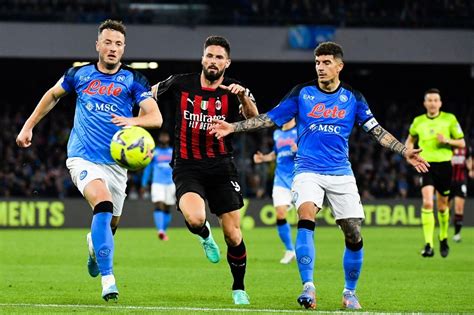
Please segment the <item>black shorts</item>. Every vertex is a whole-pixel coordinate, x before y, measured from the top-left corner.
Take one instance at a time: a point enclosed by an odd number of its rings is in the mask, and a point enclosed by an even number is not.
[[[451,190],[450,199],[452,199],[455,197],[460,197],[466,199],[467,197],[467,181],[460,181],[462,182],[457,181],[453,181],[452,183]]]
[[[232,157],[225,157],[227,158],[208,159],[200,161],[192,160],[184,160],[180,159],[176,160],[173,169],[173,180],[176,186],[176,199],[179,205],[180,198],[187,192],[194,192],[198,194],[205,200],[207,200],[211,213],[218,216],[225,213],[237,210],[243,207],[243,200],[241,188],[238,182],[238,176],[235,164]]]
[[[429,172],[422,174],[421,185],[422,187],[430,185],[435,187],[436,190],[443,196],[449,196],[451,189],[452,166],[450,161],[447,162],[430,162]]]

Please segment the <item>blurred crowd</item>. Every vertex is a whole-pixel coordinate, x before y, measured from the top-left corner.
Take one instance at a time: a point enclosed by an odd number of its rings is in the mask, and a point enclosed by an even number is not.
[[[0,134],[0,153],[3,159],[0,169],[0,197],[26,197],[59,198],[80,196],[70,177],[65,165],[66,155],[66,146],[72,122],[73,106],[61,106],[61,110],[56,110],[35,128],[32,145],[27,149],[18,149],[14,140],[30,110],[17,111],[12,105],[3,104],[4,113],[0,119],[2,130]],[[403,198],[420,196],[419,176],[405,162],[400,156],[384,149],[359,128],[355,128],[350,141],[350,157],[362,199],[369,200],[375,198]],[[253,164],[252,156],[258,150],[267,153],[273,149],[272,130],[263,130],[234,137],[234,146],[237,166],[240,174],[240,182],[245,196],[258,198],[271,197],[273,179],[274,163]],[[409,124],[413,118],[413,113],[407,111],[393,103],[377,116],[379,122],[396,137],[404,141],[408,133]],[[135,199],[140,198],[141,172],[129,172],[128,191],[128,198]],[[470,120],[466,120],[473,112],[459,113],[460,121],[465,129],[466,139],[474,139],[474,129]],[[470,145],[474,144],[471,140]]]
[[[370,27],[469,28],[474,28],[474,2],[470,0],[402,0],[388,1],[366,0],[353,1],[347,0],[210,0],[166,0],[162,1],[150,0],[124,0],[120,1],[108,0],[1,0],[0,5],[0,20],[9,21],[35,21],[97,23],[107,18],[117,18],[129,23],[154,24],[207,25],[213,24],[228,25],[275,25],[320,24],[338,26]]]

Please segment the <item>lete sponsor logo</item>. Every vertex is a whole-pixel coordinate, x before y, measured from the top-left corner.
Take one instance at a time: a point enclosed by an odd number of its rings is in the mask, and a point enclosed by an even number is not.
[[[90,95],[97,95],[95,94],[104,95],[111,96],[111,95],[115,96],[119,96],[122,92],[122,88],[120,87],[115,87],[114,83],[112,81],[110,84],[106,85],[107,84],[102,84],[101,80],[96,79],[98,80],[92,80],[88,85],[83,91],[83,93]]]
[[[312,109],[310,113],[308,113],[308,116],[314,118],[336,118],[341,119],[345,117],[346,115],[346,110],[342,109],[340,110],[337,105],[331,108],[326,108],[326,105],[323,103],[317,103]]]

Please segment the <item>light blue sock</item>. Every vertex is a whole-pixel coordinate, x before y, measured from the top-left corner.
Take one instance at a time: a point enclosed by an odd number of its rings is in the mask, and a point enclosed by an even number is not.
[[[163,212],[163,229],[165,232],[168,228],[172,217],[170,212]]]
[[[157,230],[159,231],[163,230],[163,211],[160,209],[156,208],[154,211],[154,222]]]
[[[285,246],[286,250],[294,250],[294,247],[292,243],[291,232],[291,228],[289,224],[290,223],[285,222],[287,223],[280,225],[277,224],[277,228],[279,236],[281,240]]]
[[[360,274],[363,261],[363,248],[356,251],[351,250],[346,247],[343,256],[343,265],[345,276],[345,289],[351,290],[355,290]]]
[[[113,274],[113,265],[114,243],[113,235],[111,230],[110,225],[112,218],[112,213],[108,212],[101,212],[93,215],[91,227],[91,234],[98,265],[100,272],[102,276]]]
[[[298,222],[298,228],[296,240],[296,254],[298,267],[301,279],[303,284],[307,282],[313,282],[314,264],[315,257],[314,234],[314,223],[308,220],[304,220],[304,221],[313,223],[313,229],[310,229],[300,226],[302,221]]]

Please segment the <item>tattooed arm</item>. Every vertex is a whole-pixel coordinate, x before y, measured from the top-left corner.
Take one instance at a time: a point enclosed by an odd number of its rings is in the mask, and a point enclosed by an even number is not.
[[[271,127],[276,124],[270,119],[266,113],[264,113],[252,118],[230,124],[222,120],[214,120],[213,124],[210,128],[210,134],[214,134],[219,139],[231,133],[238,132],[243,132],[257,130]]]
[[[429,164],[418,154],[423,150],[419,149],[408,148],[400,142],[391,134],[379,125],[378,125],[369,132],[374,139],[384,147],[388,148],[393,151],[398,153],[406,158],[407,162],[413,166],[418,172],[426,173],[428,170]]]
[[[390,150],[400,154],[405,157],[405,155],[407,151],[407,147],[396,139],[395,137],[379,125],[378,125],[370,131],[370,135],[379,143],[384,147],[389,148]]]

